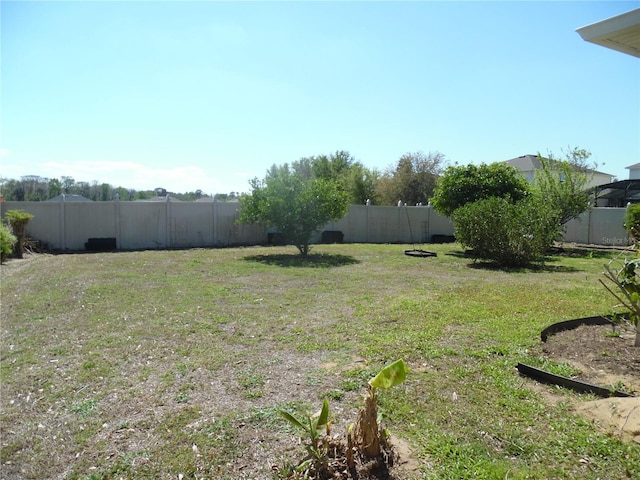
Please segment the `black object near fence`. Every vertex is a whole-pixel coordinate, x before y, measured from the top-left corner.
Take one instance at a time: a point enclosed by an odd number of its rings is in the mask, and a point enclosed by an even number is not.
[[[88,251],[112,251],[117,250],[117,245],[116,238],[110,237],[108,238],[89,238],[85,245],[85,249]]]

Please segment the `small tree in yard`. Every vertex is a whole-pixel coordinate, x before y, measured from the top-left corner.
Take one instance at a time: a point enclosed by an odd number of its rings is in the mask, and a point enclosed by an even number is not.
[[[253,179],[250,183],[252,192],[241,196],[241,211],[238,222],[251,223],[260,222],[277,229],[287,243],[295,245],[303,257],[307,256],[310,250],[310,240],[313,235],[329,222],[338,220],[344,216],[348,209],[348,198],[337,181],[315,178],[306,178],[290,170],[287,164],[280,167],[273,166],[264,180]]]
[[[501,197],[493,197],[467,204],[453,212],[454,230],[456,238],[463,246],[471,249],[475,258],[490,260],[502,266],[515,267],[525,266],[533,262],[541,261],[559,233],[560,227],[556,211],[537,197],[533,196],[514,203]]]
[[[492,197],[509,198],[513,203],[531,194],[531,188],[525,179],[519,175],[515,168],[502,163],[495,163],[490,165],[484,164],[477,166],[472,164],[465,166],[449,166],[437,183],[431,202],[435,210],[444,215],[451,216],[455,210],[469,203]]]
[[[9,226],[4,223],[0,223],[0,263],[4,262],[5,258],[13,252],[13,248],[17,241],[17,237],[13,235]]]
[[[472,249],[475,258],[489,260],[503,266],[524,266],[543,259],[546,252],[560,233],[560,227],[557,210],[551,206],[539,195],[533,195],[533,189],[515,168],[501,163],[488,165],[483,164],[479,166],[473,165],[448,167],[437,185],[432,202],[435,209],[445,215],[450,215],[453,221],[456,239],[465,247]]]
[[[628,206],[625,214],[624,225],[627,232],[636,242],[640,240],[640,204],[633,204]]]
[[[8,210],[5,214],[6,219],[9,223],[13,232],[17,239],[15,253],[16,258],[23,258],[24,250],[25,228],[27,224],[33,217],[33,215],[27,212],[20,210]]]
[[[606,283],[601,279],[599,280],[606,290],[614,296],[619,302],[618,307],[623,307],[626,311],[628,317],[628,321],[634,328],[636,333],[634,347],[640,347],[640,260],[636,249],[636,258],[630,259],[625,257],[621,265],[614,265],[619,260],[614,257],[605,267],[605,278],[610,282]]]
[[[536,171],[535,186],[539,193],[545,201],[549,203],[558,210],[560,224],[563,225],[572,219],[576,218],[589,208],[590,195],[588,185],[592,177],[592,166],[588,164],[589,152],[583,149],[575,148],[564,154],[566,159],[557,159],[551,152],[546,159],[538,153],[538,158],[542,168]]]

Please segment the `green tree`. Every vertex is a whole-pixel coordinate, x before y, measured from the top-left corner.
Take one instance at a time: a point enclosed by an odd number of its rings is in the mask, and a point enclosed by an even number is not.
[[[538,196],[532,195],[515,202],[503,197],[491,197],[466,204],[453,212],[454,234],[462,246],[472,250],[474,258],[492,261],[502,266],[518,267],[542,260],[559,233],[558,211]]]
[[[65,194],[71,194],[73,193],[72,189],[73,189],[75,185],[75,181],[73,177],[67,176],[62,176],[61,179],[62,188],[63,188]]]
[[[310,250],[310,242],[312,235],[329,222],[340,219],[347,213],[349,199],[339,183],[335,181],[317,178],[307,179],[291,170],[287,163],[282,166],[272,166],[263,180],[255,178],[250,181],[251,193],[241,195],[240,200],[241,204],[239,222],[248,223],[262,223],[277,230],[287,242],[296,246],[302,257],[307,256]]]
[[[539,194],[559,212],[560,224],[564,224],[588,210],[591,196],[588,187],[593,175],[593,170],[588,162],[591,153],[583,149],[574,148],[565,153],[565,159],[557,158],[551,153],[545,158],[537,154],[542,168],[536,171],[535,186]]]
[[[368,199],[374,204],[380,203],[376,193],[376,185],[380,174],[375,170],[369,169],[363,166],[360,162],[355,162],[345,175],[345,184],[344,188],[348,195],[350,204],[364,204]]]
[[[17,237],[13,234],[11,229],[8,225],[3,222],[0,222],[0,263],[4,262],[4,259],[9,255],[13,253],[13,249],[17,241]]]
[[[382,204],[387,205],[394,205],[400,200],[408,205],[426,204],[431,198],[438,179],[442,172],[446,160],[444,155],[439,152],[430,152],[426,154],[422,152],[406,153],[399,158],[395,166],[388,168],[376,183],[376,193]]]
[[[115,189],[114,190],[114,199],[117,199],[123,201],[132,200],[135,193],[135,191],[133,190],[129,190],[123,187],[119,187]]]
[[[61,194],[62,192],[62,184],[60,180],[53,178],[55,179],[50,179],[48,183],[48,194],[49,198],[52,198],[57,196]]]
[[[509,198],[512,202],[516,202],[528,196],[531,192],[531,187],[514,167],[501,163],[475,165],[471,164],[465,166],[451,166],[446,169],[443,176],[438,180],[431,202],[435,210],[444,215],[451,216],[455,210],[469,203],[492,197]]]
[[[356,161],[349,152],[341,150],[329,155],[321,155],[301,158],[291,164],[290,169],[297,175],[305,179],[322,179],[338,182],[347,194],[349,203],[356,204],[362,204],[368,199],[373,201],[375,196],[375,185],[378,175],[375,170],[369,170],[360,162]],[[282,167],[274,167],[277,169]]]
[[[10,224],[12,232],[15,236],[17,240],[15,244],[15,254],[17,258],[23,258],[24,250],[24,244],[26,233],[25,229],[27,224],[33,217],[33,215],[23,210],[8,210],[5,214],[6,221]]]
[[[624,224],[625,229],[627,232],[636,242],[640,241],[640,204],[632,204],[627,207],[625,215]]]

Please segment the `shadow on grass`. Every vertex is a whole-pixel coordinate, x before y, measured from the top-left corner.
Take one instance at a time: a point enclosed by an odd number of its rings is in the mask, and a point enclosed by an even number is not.
[[[627,253],[634,254],[633,250],[621,248],[604,248],[600,249],[594,248],[568,247],[555,247],[550,251],[550,255],[559,257],[580,258],[599,258],[610,259],[618,255]]]
[[[466,266],[472,269],[521,273],[547,273],[551,272],[566,273],[578,272],[580,269],[563,265],[554,265],[551,263],[559,261],[556,255],[546,257],[543,262],[533,263],[527,266],[508,266],[500,265],[492,261],[480,260],[475,258],[472,251],[459,251],[447,253],[447,255],[459,258],[469,259],[470,263]]]
[[[251,255],[243,258],[246,261],[255,262],[282,267],[322,268],[329,268],[361,263],[353,257],[348,255],[334,254],[322,254],[310,254],[304,257],[298,254]]]

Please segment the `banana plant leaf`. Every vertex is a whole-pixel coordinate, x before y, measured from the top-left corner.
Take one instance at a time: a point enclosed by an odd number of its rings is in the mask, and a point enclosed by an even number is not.
[[[374,388],[387,389],[400,384],[405,380],[408,369],[403,359],[400,359],[385,367],[372,379],[369,381],[369,385]]]

